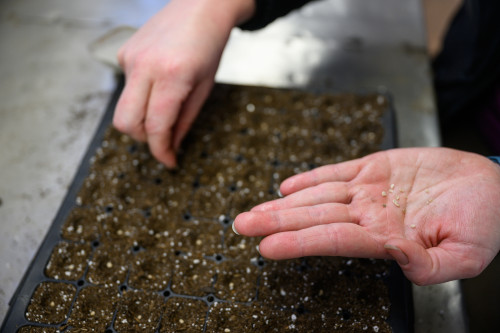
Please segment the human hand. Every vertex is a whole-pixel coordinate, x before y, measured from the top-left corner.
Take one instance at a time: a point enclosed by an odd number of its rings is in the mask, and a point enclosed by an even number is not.
[[[248,236],[267,236],[261,241],[259,249],[263,256],[272,259],[283,259],[314,255],[381,258],[396,260],[409,280],[419,285],[435,284],[451,280],[476,276],[486,267],[500,250],[500,168],[486,158],[478,155],[444,148],[412,148],[390,150],[372,154],[360,159],[322,167],[289,178],[281,184],[280,190],[285,197],[256,206],[251,211],[237,215],[233,227],[238,233]]]
[[[176,158],[175,154],[211,89],[222,52],[233,26],[244,21],[253,14],[254,0],[208,0],[173,0],[149,21],[119,50],[118,59],[126,75],[126,84],[116,108],[113,123],[117,129],[132,136],[136,140],[148,142],[152,154],[161,162],[171,168],[176,166]]]

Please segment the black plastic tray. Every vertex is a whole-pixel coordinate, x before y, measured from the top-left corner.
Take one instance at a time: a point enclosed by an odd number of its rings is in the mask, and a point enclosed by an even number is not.
[[[44,270],[55,245],[61,241],[61,228],[71,210],[75,205],[75,200],[84,180],[88,174],[90,166],[89,162],[101,142],[106,130],[111,123],[115,106],[124,85],[124,78],[119,76],[117,88],[108,104],[107,108],[85,155],[63,202],[46,236],[28,268],[10,302],[10,306],[1,327],[0,332],[15,332],[22,326],[31,324],[43,327],[54,327],[54,325],[31,323],[25,318],[25,311],[38,284],[42,282],[59,281],[45,277]],[[411,285],[397,265],[393,264],[389,275],[385,280],[389,288],[391,307],[388,322],[394,332],[413,332],[413,307]],[[391,107],[391,102],[389,107],[382,120],[385,132],[381,149],[387,149],[397,147],[396,129],[394,112]],[[76,281],[63,281],[74,285],[77,293],[88,285],[83,279]],[[202,298],[209,305],[218,299],[211,296]],[[109,333],[115,332],[113,328],[109,328],[105,331]],[[167,290],[165,294],[169,297],[173,294]],[[385,93],[386,98],[390,101],[391,97]]]

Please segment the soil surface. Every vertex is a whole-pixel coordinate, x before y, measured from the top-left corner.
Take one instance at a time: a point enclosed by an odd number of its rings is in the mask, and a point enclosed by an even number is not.
[[[26,310],[27,325],[18,332],[327,332],[392,331],[386,322],[390,306],[387,288],[382,279],[388,274],[389,262],[344,258],[311,257],[276,262],[262,259],[256,249],[260,239],[240,236],[232,232],[231,225],[236,215],[262,202],[276,198],[280,182],[292,175],[322,165],[360,157],[378,150],[383,134],[381,115],[388,107],[386,98],[376,95],[316,95],[304,92],[264,88],[217,85],[182,146],[177,170],[169,171],[152,157],[147,146],[109,128],[91,162],[90,170],[61,231],[61,241],[55,245],[44,272],[47,281],[38,285]]]

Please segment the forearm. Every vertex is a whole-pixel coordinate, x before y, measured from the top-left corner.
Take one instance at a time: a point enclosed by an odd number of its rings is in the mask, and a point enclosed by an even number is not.
[[[196,18],[197,17],[204,16],[206,19],[211,20],[222,28],[229,29],[235,26],[243,23],[248,20],[254,15],[255,9],[255,0],[171,0],[165,8],[174,9],[174,7],[181,8],[189,8],[190,16],[184,19],[188,20],[192,17]]]

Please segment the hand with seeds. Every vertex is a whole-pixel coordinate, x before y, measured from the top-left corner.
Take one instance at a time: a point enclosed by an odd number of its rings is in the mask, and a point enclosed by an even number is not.
[[[363,158],[338,164],[325,166],[289,178],[281,184],[280,191],[285,197],[256,206],[250,211],[238,215],[233,226],[238,233],[249,236],[266,236],[259,245],[262,256],[272,259],[283,259],[314,255],[380,258],[395,259],[401,267],[408,279],[419,285],[435,284],[451,280],[476,276],[486,267],[500,250],[500,167],[486,158],[478,155],[444,148],[413,148],[390,150],[376,153]]]
[[[252,16],[254,9],[254,0],[173,0],[149,21],[119,50],[118,58],[126,76],[126,84],[116,108],[113,123],[116,128],[140,141],[147,141],[153,155],[168,167],[176,167],[176,152],[213,86],[214,78],[222,53],[232,28]]]

